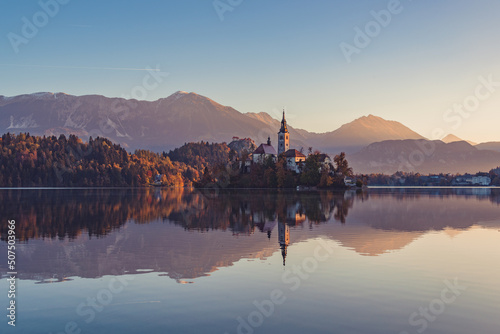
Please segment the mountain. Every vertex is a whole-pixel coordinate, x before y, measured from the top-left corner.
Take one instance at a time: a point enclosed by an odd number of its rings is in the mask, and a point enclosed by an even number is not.
[[[342,150],[348,153],[353,153],[372,143],[388,140],[421,139],[426,139],[399,122],[386,120],[382,118],[370,114],[357,119],[349,123],[343,125],[337,130],[319,136],[316,146],[322,150],[328,152],[333,148],[336,151]]]
[[[448,135],[440,140],[444,142],[444,143],[448,143],[455,142],[464,141],[470,144],[471,145],[476,145],[478,144],[467,140],[464,140],[452,134],[448,134]]]
[[[500,152],[485,150],[480,150],[469,144],[464,141],[445,143],[439,140],[432,141],[426,140],[393,140],[374,143],[369,145],[357,153],[348,156],[347,158],[356,173],[377,173],[392,174],[398,171],[417,172],[423,174],[434,173],[432,174],[445,173],[476,173],[480,171],[486,172],[499,165],[500,165]]]
[[[178,147],[187,142],[207,141],[212,142],[230,142],[233,136],[253,139],[257,145],[267,141],[268,136],[276,146],[276,135],[281,123],[266,113],[241,113],[233,108],[222,105],[201,95],[179,91],[170,96],[154,101],[144,101],[110,98],[98,95],[75,96],[62,93],[37,93],[10,97],[0,96],[0,127],[5,132],[29,132],[34,135],[46,135],[75,134],[87,140],[89,136],[104,136],[130,150],[144,148],[156,151],[164,151]],[[345,125],[335,131],[319,134],[289,126],[292,148],[311,147],[336,155],[341,151],[354,152],[373,142],[391,139],[416,139],[424,138],[398,122],[385,120],[370,114]]]
[[[491,142],[486,142],[475,145],[476,148],[482,150],[490,150],[500,152],[500,142],[497,142],[493,141]]]
[[[268,136],[274,137],[277,130],[267,128],[263,122],[241,113],[230,107],[223,106],[206,97],[193,93],[179,92],[168,97],[150,102],[106,97],[97,95],[75,96],[58,93],[40,93],[10,97],[0,96],[0,126],[4,132],[28,132],[39,135],[54,135],[74,133],[86,139],[90,136],[105,136],[129,149],[145,148],[157,151],[169,150],[191,141],[229,142],[233,136],[248,137],[264,142]]]

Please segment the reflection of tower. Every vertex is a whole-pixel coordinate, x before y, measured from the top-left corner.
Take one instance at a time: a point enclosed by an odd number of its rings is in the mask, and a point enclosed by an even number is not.
[[[290,147],[289,140],[290,142],[289,135],[285,118],[285,111],[283,111],[283,118],[281,122],[281,126],[280,130],[278,134],[278,155],[285,152],[289,150]]]
[[[283,265],[285,265],[285,261],[287,253],[287,247],[289,243],[290,233],[289,228],[288,224],[287,226],[284,222],[279,222],[278,225],[278,231],[279,233],[278,238],[283,258]]]

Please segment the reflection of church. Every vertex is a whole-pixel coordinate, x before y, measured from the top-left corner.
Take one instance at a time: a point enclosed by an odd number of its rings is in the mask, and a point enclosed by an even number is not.
[[[302,226],[307,220],[311,229],[313,224],[318,224],[321,222],[325,222],[331,219],[335,208],[343,212],[340,202],[335,202],[326,198],[322,201],[318,198],[319,205],[311,205],[306,201],[302,200],[301,197],[296,198],[292,197],[279,197],[271,208],[267,207],[264,209],[261,205],[251,208],[247,208],[250,222],[251,220],[253,227],[266,234],[269,240],[276,238],[271,236],[278,228],[278,242],[283,259],[283,265],[285,265],[287,254],[287,249],[290,243],[290,229],[294,227]],[[343,195],[341,204],[345,203]]]
[[[263,218],[260,222],[256,224],[261,232],[266,233],[268,238],[271,239],[271,234],[274,229],[278,224],[278,241],[280,246],[281,252],[283,259],[283,265],[285,265],[285,261],[287,253],[287,248],[289,244],[290,240],[290,228],[288,223],[284,221],[269,220],[267,221],[262,217],[258,218]]]
[[[283,222],[279,222],[278,225],[278,231],[279,233],[278,238],[282,256],[283,258],[283,265],[285,265],[285,263],[287,252],[287,248],[289,244],[290,238],[290,230],[289,226],[285,223]]]
[[[265,215],[261,212],[257,212],[253,213],[253,221],[260,231],[267,234],[267,238],[271,239],[272,232],[277,224],[278,228],[278,241],[283,259],[283,264],[284,266],[287,254],[287,248],[290,242],[290,226],[296,226],[300,224],[305,220],[305,216],[298,211],[297,205],[291,205],[286,210],[286,215],[278,214],[271,219],[266,219]]]

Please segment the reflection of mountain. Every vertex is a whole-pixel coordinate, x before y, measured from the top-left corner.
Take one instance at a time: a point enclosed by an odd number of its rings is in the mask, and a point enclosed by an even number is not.
[[[241,259],[267,257],[279,251],[282,256],[293,257],[293,243],[322,236],[338,241],[342,245],[364,255],[379,255],[392,250],[401,249],[430,230],[443,230],[451,236],[476,224],[498,229],[499,206],[500,197],[496,189],[471,189],[371,190],[361,193],[237,191],[214,193],[193,192],[186,190],[135,189],[39,190],[0,190],[0,211],[17,222],[17,233],[20,240],[17,251],[20,277],[33,279],[52,278],[60,279],[71,276],[92,277],[124,272],[139,273],[142,268],[162,272],[175,279],[190,279],[207,275],[219,268],[230,266]],[[6,236],[6,223],[0,224],[3,241]],[[5,264],[0,264],[0,273],[6,273]],[[0,242],[0,253],[6,246],[6,242]]]

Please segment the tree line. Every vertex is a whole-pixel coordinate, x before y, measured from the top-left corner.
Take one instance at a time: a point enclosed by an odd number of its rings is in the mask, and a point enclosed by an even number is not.
[[[244,170],[243,166],[249,152],[238,152],[228,147],[227,143],[188,143],[169,152],[157,153],[147,150],[137,150],[133,153],[128,153],[125,149],[105,138],[89,138],[88,142],[84,142],[75,135],[45,136],[33,136],[28,133],[13,134],[7,133],[0,138],[0,187],[133,187],[150,185],[156,181],[165,186],[233,187],[248,188],[293,188],[300,185],[311,187],[344,187],[344,177],[353,175],[343,152],[334,158],[334,165],[321,163],[321,153],[311,151],[303,164],[301,174],[288,169],[285,155],[280,155],[277,160],[268,159],[262,164],[253,164],[249,173]]]
[[[180,186],[189,185],[199,177],[198,170],[184,163],[171,160],[168,156],[145,150],[136,150],[133,154],[129,153],[122,147],[105,138],[92,138],[86,143],[74,135],[64,136],[32,136],[28,133],[22,133],[18,135],[7,133],[0,138],[0,187],[31,187],[35,186],[56,187],[79,187],[142,186],[152,183],[157,175],[163,175],[162,180],[166,186]]]

